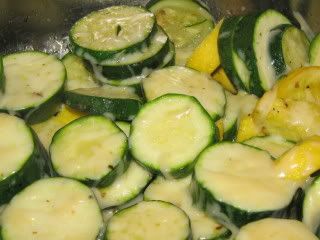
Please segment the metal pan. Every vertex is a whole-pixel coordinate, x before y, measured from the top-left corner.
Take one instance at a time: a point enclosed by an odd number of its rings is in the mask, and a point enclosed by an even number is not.
[[[17,51],[34,49],[41,50],[61,56],[67,51],[67,34],[71,26],[75,21],[93,10],[100,9],[112,5],[126,4],[137,5],[145,5],[148,0],[0,0],[0,54],[4,54]],[[207,4],[215,19],[218,20],[225,16],[232,15],[237,15],[269,8],[274,8],[284,13],[292,19],[295,12],[304,18],[311,27],[314,32],[320,32],[320,19],[317,14],[320,13],[320,0],[204,0],[203,2]]]

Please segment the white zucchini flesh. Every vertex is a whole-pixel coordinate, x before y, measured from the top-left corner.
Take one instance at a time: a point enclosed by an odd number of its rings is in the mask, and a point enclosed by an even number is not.
[[[303,204],[303,222],[311,231],[315,233],[320,225],[320,182],[319,177],[310,187],[306,192]]]
[[[134,198],[140,194],[140,193],[147,185],[152,178],[152,174],[140,166],[132,160],[128,168],[125,173],[118,177],[111,185],[104,188],[95,188],[94,192],[100,206],[103,209],[110,207],[118,206],[123,204]]]
[[[130,134],[131,127],[130,123],[126,122],[119,121],[115,122],[118,127],[125,133],[128,138]]]
[[[75,89],[82,88],[91,88],[98,87],[98,85],[95,81],[95,78],[93,74],[87,70],[85,64],[84,65],[84,60],[76,55],[69,53],[69,54],[65,56],[62,60],[67,72],[67,79],[65,89],[70,91]]]
[[[225,115],[223,119],[224,129],[227,130],[231,128],[234,124],[238,124],[241,119],[245,116],[252,113],[255,106],[258,100],[258,98],[254,95],[250,95],[244,92],[240,91],[237,95],[234,95],[228,92],[226,92],[227,104],[226,103]]]
[[[277,158],[278,158],[293,147],[296,145],[292,142],[288,141],[280,136],[273,135],[275,136],[255,137],[250,139],[244,142],[246,144],[267,151],[272,157]]]
[[[102,116],[86,116],[72,122],[60,130],[54,135],[50,148],[50,154],[53,166],[56,172],[60,175],[83,180],[90,179],[95,180],[99,180],[110,172],[121,162],[127,147],[127,137],[112,121]]]
[[[257,212],[277,210],[282,209],[288,206],[301,183],[293,181],[278,178],[274,166],[273,160],[267,152],[245,145],[237,143],[230,143],[224,142],[208,148],[201,154],[195,168],[195,175],[196,181],[213,194],[217,200],[250,212]]]
[[[145,94],[148,101],[150,101],[156,98],[169,93],[183,94],[192,96],[198,99],[201,104],[208,112],[214,118],[223,116],[224,112],[224,108],[226,103],[226,99],[224,91],[222,87],[215,81],[214,81],[207,75],[185,67],[174,66],[155,71],[142,81]]]
[[[225,234],[227,230],[220,224],[202,211],[195,207],[192,203],[192,199],[189,190],[191,182],[191,176],[185,178],[176,180],[167,180],[162,177],[156,178],[147,188],[144,193],[144,200],[157,200],[169,202],[179,207],[184,210],[190,219],[192,231],[193,238],[194,240],[205,239],[213,239]]]
[[[61,61],[54,56],[39,52],[22,52],[24,53],[19,53],[8,55],[3,59],[4,69],[6,80],[6,89],[5,94],[0,94],[0,109],[6,109],[16,111],[39,106],[40,105],[48,100],[58,92],[63,86],[65,78],[65,68]]]
[[[183,171],[185,166],[186,167],[193,163],[200,152],[208,145],[212,142],[214,134],[214,129],[213,122],[208,114],[195,98],[184,95],[175,95],[169,94],[156,99],[146,104],[134,120],[132,124],[130,139],[131,152],[138,161],[152,170],[159,171],[165,175],[170,174],[177,169]]]
[[[71,240],[95,240],[103,226],[102,214],[91,190],[84,185],[76,181],[63,178],[48,178],[36,182],[29,186],[13,198],[5,210],[2,217],[2,238],[5,240],[62,240],[66,239]]]
[[[278,219],[267,218],[259,221],[253,222],[241,228],[236,240],[296,240],[317,240],[318,238],[311,232],[307,228],[304,224],[296,220]]]
[[[1,155],[0,168],[0,181],[8,177],[21,169],[25,162],[29,160],[34,151],[34,144],[33,137],[30,130],[22,119],[4,113],[0,113],[0,151]]]
[[[131,87],[105,85],[101,87],[89,88],[82,88],[74,90],[74,92],[85,95],[90,96],[102,97],[114,99],[131,99],[140,100],[140,97],[135,93],[135,89]]]
[[[189,224],[189,220],[186,214],[179,208],[169,203],[157,201],[144,201],[126,209],[122,210],[114,215],[108,222],[106,234],[106,239],[111,240],[134,240],[132,239],[146,240],[150,239],[159,240],[167,239],[174,240],[187,240],[191,233]]]
[[[111,66],[128,65],[138,63],[142,61],[146,60],[156,55],[164,46],[168,41],[169,39],[166,33],[160,28],[158,28],[158,30],[150,40],[149,44],[146,43],[148,42],[143,43],[141,49],[138,50],[140,51],[129,52],[131,53],[121,52],[117,54],[110,59],[107,59],[99,63],[102,66]]]
[[[271,30],[280,25],[286,24],[290,24],[290,22],[285,16],[274,10],[268,10],[259,16],[255,25],[254,34],[253,44],[253,48],[255,53],[257,68],[259,76],[263,89],[267,90],[271,89],[274,84],[276,80],[276,74],[274,69],[272,65],[272,61],[271,57],[269,53],[269,44],[272,37]]]

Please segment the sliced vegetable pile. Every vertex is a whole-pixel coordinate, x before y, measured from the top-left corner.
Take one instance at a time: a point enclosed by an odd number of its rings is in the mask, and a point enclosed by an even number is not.
[[[69,31],[70,52],[61,59],[38,51],[19,52],[0,57],[0,238],[6,240],[51,239],[110,240],[149,239],[188,240],[258,240],[317,240],[320,235],[320,179],[320,39],[319,34],[310,42],[306,34],[281,13],[271,10],[244,16],[233,16],[223,19],[213,27],[213,19],[205,5],[195,0],[152,0],[145,6],[113,6],[93,12],[77,21]]]

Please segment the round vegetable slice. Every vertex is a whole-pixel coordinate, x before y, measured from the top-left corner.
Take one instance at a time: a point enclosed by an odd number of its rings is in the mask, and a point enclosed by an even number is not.
[[[124,204],[128,202],[138,196],[145,188],[152,178],[152,174],[136,163],[132,160],[127,170],[112,183],[111,185],[104,188],[97,188],[93,190],[96,196],[100,206],[102,209],[107,208],[119,206]]]
[[[270,218],[266,219],[251,223],[241,228],[236,240],[282,240],[286,239],[295,240],[317,240],[318,238],[308,230],[304,224],[298,221],[294,220],[280,219],[275,219]]]
[[[0,113],[0,150],[1,154],[0,169],[0,204],[8,202],[14,195],[25,187],[44,175],[43,171],[44,169],[44,160],[35,137],[32,131],[25,123],[22,119],[4,113]]]
[[[138,48],[152,35],[155,25],[155,18],[154,14],[141,7],[121,5],[123,6],[114,6],[93,12],[76,22],[70,30],[70,39],[73,46],[73,51],[78,55],[94,62],[101,61],[112,57],[117,53],[124,51],[132,51]]]
[[[115,214],[109,221],[106,234],[106,239],[111,240],[121,239],[126,240],[132,239],[132,238],[144,240],[151,239],[158,240],[162,239],[179,240],[186,240],[190,238],[191,234],[189,218],[187,216],[181,209],[169,203],[158,201],[145,201],[126,209],[124,209]]]
[[[131,130],[130,141],[131,151],[135,159],[154,172],[160,173],[166,176],[182,177],[190,173],[193,167],[196,158],[201,151],[212,142],[215,134],[215,127],[213,122],[209,115],[195,98],[190,96],[174,94],[167,94],[148,103],[143,107],[133,122]]]
[[[6,79],[6,90],[4,94],[0,94],[0,110],[12,112],[22,116],[30,123],[36,123],[47,119],[53,115],[57,110],[61,101],[66,73],[64,66],[61,61],[54,56],[41,52],[31,51],[29,52],[21,52],[12,54],[5,56],[3,60],[4,68],[4,72]]]
[[[108,186],[114,181],[117,176],[122,174],[126,170],[127,164],[127,159],[126,155],[127,149],[127,136],[110,120],[103,116],[85,116],[70,123],[61,129],[54,135],[50,148],[50,154],[53,167],[56,173],[62,176],[76,179],[85,182],[86,184],[101,187]]]
[[[26,189],[14,197],[3,213],[2,222],[2,239],[7,240],[15,239],[16,240],[32,240],[36,239],[43,240],[60,240],[67,239],[90,240],[95,240],[104,226],[102,216],[98,205],[91,190],[84,185],[74,180],[62,178],[50,178],[40,180],[27,187]]]
[[[223,116],[226,102],[226,96],[223,87],[213,80],[207,75],[185,67],[175,66],[155,71],[142,81],[145,94],[147,100],[150,101],[156,98],[169,93],[190,95],[198,99],[202,105],[212,117],[214,119],[216,119]]]
[[[196,164],[192,190],[195,203],[206,210],[210,214],[222,220],[224,216],[237,226],[242,226],[249,222],[271,216],[282,216],[286,211],[293,199],[295,194],[299,187],[299,182],[278,178],[277,173],[274,168],[273,158],[266,152],[252,147],[237,143],[232,143],[224,142],[210,147],[201,153]]]

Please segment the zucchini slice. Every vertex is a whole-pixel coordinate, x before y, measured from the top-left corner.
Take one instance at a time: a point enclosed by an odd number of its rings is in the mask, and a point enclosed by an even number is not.
[[[186,61],[191,55],[193,51],[211,31],[213,27],[213,18],[203,4],[197,1],[191,0],[159,0],[155,1],[151,0],[146,6],[156,15],[157,22],[167,33],[170,39],[174,44],[176,48],[176,60],[178,65],[185,65]]]
[[[305,33],[301,30],[291,25],[285,25],[271,31],[274,35],[271,39],[269,47],[270,55],[272,60],[272,64],[275,70],[276,76],[278,77],[291,71],[304,66],[309,63],[309,59],[308,54],[310,43]]]
[[[118,177],[111,185],[104,188],[95,188],[94,192],[99,204],[102,209],[119,206],[124,204],[137,197],[146,187],[152,178],[152,174],[140,166],[132,160],[128,168],[125,173]]]
[[[169,203],[158,201],[144,201],[126,209],[124,209],[116,213],[109,221],[106,232],[106,239],[110,240],[129,239],[133,239],[146,240],[150,239],[159,240],[167,239],[174,240],[186,240],[190,239],[191,234],[189,218],[187,216],[181,209]]]
[[[90,88],[78,89],[70,91],[65,92],[65,103],[72,108],[76,109],[83,112],[87,112],[93,114],[102,114],[109,117],[114,120],[127,121],[131,121],[139,111],[141,107],[142,103],[139,96],[135,93],[135,89],[131,87],[117,87],[108,85],[104,85],[104,86],[96,88]]]
[[[69,36],[72,47],[75,54],[88,60],[96,63],[107,59],[113,58],[117,53],[124,52],[131,52],[140,49],[141,45],[145,43],[153,34],[156,27],[154,14],[141,7],[120,5],[122,6],[113,6],[93,12],[77,21],[70,30]]]
[[[294,143],[283,138],[284,137],[274,135],[274,136],[254,137],[250,139],[245,141],[244,143],[251,146],[267,151],[272,157],[276,159],[278,158],[293,147],[296,145]]]
[[[101,212],[92,192],[88,187],[74,180],[62,178],[50,178],[40,180],[27,187],[26,189],[14,197],[3,213],[1,234],[3,240],[32,240],[36,239],[41,240],[60,240],[67,239],[90,240],[96,240],[97,237],[104,228],[104,226]]]
[[[166,33],[159,27],[154,35],[150,40],[150,43],[146,43],[137,51],[127,53],[125,52],[121,52],[115,55],[112,59],[108,59],[103,61],[99,63],[102,67],[102,72],[104,76],[110,79],[124,79],[132,77],[142,75],[140,74],[146,75],[150,73],[154,69],[161,65],[165,56],[169,53],[170,48],[169,43],[169,39]]]
[[[320,34],[318,34],[312,41],[311,43],[309,52],[310,64],[314,66],[320,66]]]
[[[320,222],[320,178],[317,178],[307,190],[306,190],[304,199],[303,204],[303,222],[312,232],[316,233],[319,238],[320,234],[319,232]]]
[[[274,10],[270,9],[260,14],[248,15],[242,18],[238,25],[234,38],[235,49],[238,55],[246,64],[250,72],[250,92],[260,96],[266,91],[271,89],[276,80],[276,74],[274,69],[272,66],[272,61],[269,50],[270,41],[272,37],[271,29],[272,30],[284,24],[290,24],[290,22],[284,15]]]
[[[53,169],[58,175],[79,180],[91,186],[105,187],[109,185],[115,180],[117,176],[122,174],[126,170],[127,164],[127,136],[110,120],[103,116],[93,116],[88,116],[82,117],[70,123],[56,132],[50,145],[50,153]]]
[[[0,111],[13,112],[24,117],[28,123],[33,123],[40,122],[47,119],[55,113],[62,99],[64,84],[66,73],[64,66],[61,61],[54,56],[45,53],[33,51],[28,52],[21,52],[8,55],[3,58],[4,72],[6,79],[6,90],[4,94],[0,94]]]
[[[63,57],[62,61],[66,69],[67,74],[67,78],[65,86],[65,90],[72,90],[80,88],[91,88],[100,86],[94,81],[96,81],[94,75],[88,70],[84,60],[76,55],[71,53],[69,53]]]
[[[223,117],[226,100],[225,92],[222,86],[210,78],[210,76],[188,68],[179,66],[174,66],[155,71],[142,81],[144,92],[147,100],[150,101],[156,98],[169,93],[183,94],[192,96],[198,99],[202,105],[212,117],[214,120]]]
[[[252,147],[237,143],[232,143],[224,142],[208,148],[201,153],[195,166],[192,190],[194,202],[199,206],[206,210],[208,214],[215,216],[219,219],[222,215],[226,215],[231,222],[240,227],[252,221],[271,216],[281,216],[285,214],[301,183],[278,178],[273,164],[273,160],[267,152]]]
[[[318,238],[308,230],[304,224],[296,220],[278,219],[272,218],[269,218],[254,222],[253,222],[241,228],[236,240],[284,240],[284,239],[291,240],[317,240]]]
[[[201,151],[212,142],[216,133],[214,123],[209,115],[196,99],[190,96],[174,94],[167,94],[148,103],[143,107],[132,123],[130,142],[131,152],[134,158],[143,165],[154,172],[163,174],[164,176],[177,178],[186,176],[192,171],[196,158]]]
[[[167,180],[161,177],[157,177],[148,187],[144,193],[144,200],[157,200],[169,202],[179,207],[184,210],[190,219],[193,238],[195,240],[205,240],[218,239],[220,240],[229,239],[231,233],[219,223],[199,209],[192,205],[192,200],[190,192],[191,177],[187,177],[182,179],[176,180]]]
[[[241,89],[250,92],[249,81],[250,83],[250,73],[248,68],[242,59],[238,55],[238,54],[235,50],[234,44],[235,38],[235,32],[242,17],[235,16],[237,17],[230,17],[224,20],[221,27],[219,35],[218,44],[219,53],[221,64],[228,77],[231,81],[234,87],[239,90]]]
[[[236,138],[239,125],[240,122],[243,117],[248,115],[252,113],[257,102],[258,98],[254,95],[249,95],[244,92],[241,91],[236,95],[226,92],[227,102],[225,111],[225,115],[223,119],[223,124],[224,134],[223,139],[225,140],[229,140],[233,141]]]
[[[3,58],[4,57],[0,56],[0,93],[4,93],[5,91],[5,78],[4,71]]]
[[[22,119],[4,113],[0,113],[0,150],[1,154],[0,169],[0,205],[9,201],[14,195],[25,187],[44,175],[44,166],[45,160],[42,155],[37,141],[32,131],[25,123]]]

